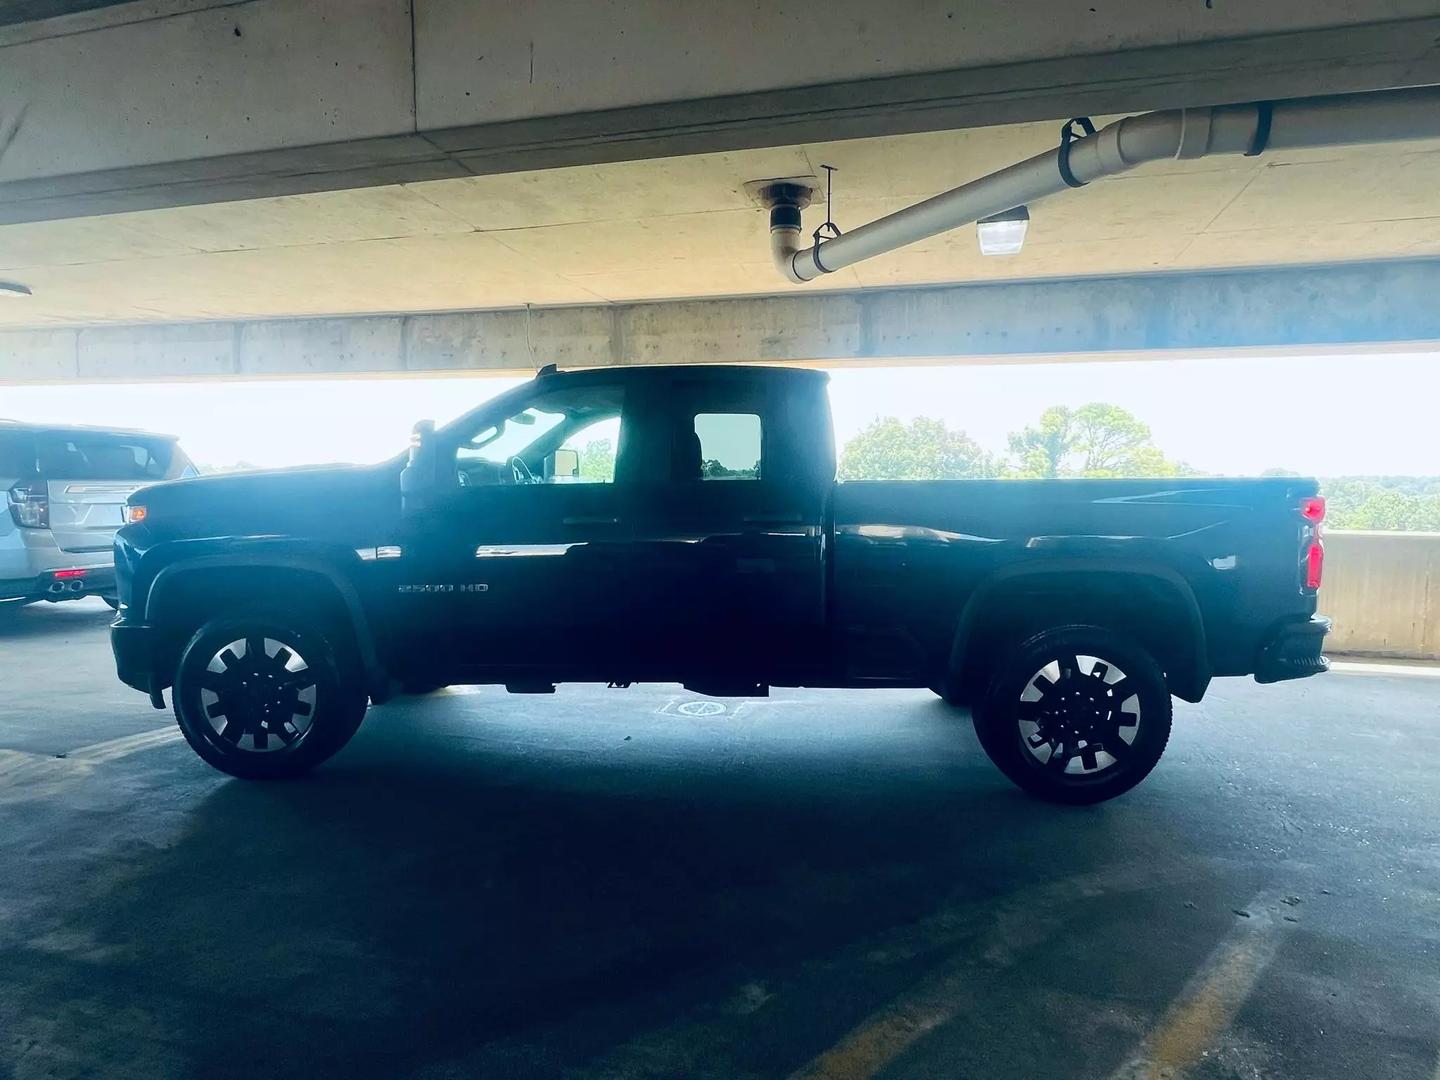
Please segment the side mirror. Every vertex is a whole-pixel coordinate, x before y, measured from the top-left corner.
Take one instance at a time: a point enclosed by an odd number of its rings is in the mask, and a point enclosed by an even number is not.
[[[435,438],[435,421],[423,420],[415,424],[411,437],[408,463],[402,471],[400,479],[402,509],[407,512],[423,509],[431,505],[441,486],[439,471],[440,457]]]
[[[552,479],[571,479],[578,478],[580,474],[580,456],[578,451],[572,448],[559,448],[552,452],[546,463],[547,476]]]

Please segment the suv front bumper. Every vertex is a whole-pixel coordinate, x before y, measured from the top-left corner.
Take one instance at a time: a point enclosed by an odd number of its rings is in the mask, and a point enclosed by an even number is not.
[[[1281,627],[1261,650],[1255,673],[1255,680],[1260,683],[1271,683],[1308,677],[1328,670],[1331,662],[1322,653],[1324,638],[1331,628],[1331,619],[1321,616],[1312,616],[1308,620],[1288,623]]]

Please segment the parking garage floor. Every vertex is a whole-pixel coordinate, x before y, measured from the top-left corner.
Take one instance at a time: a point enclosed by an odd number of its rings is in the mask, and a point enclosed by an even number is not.
[[[922,692],[779,692],[764,701],[705,700],[672,687],[563,688],[554,697],[513,697],[491,688],[406,699],[373,710],[355,743],[305,782],[255,786],[211,772],[182,743],[169,717],[114,681],[104,634],[109,611],[90,601],[0,615],[0,1077],[155,1077],[997,1078],[1436,1078],[1440,1039],[1440,681],[1435,670],[1367,668],[1277,687],[1221,681],[1201,706],[1180,706],[1168,757],[1138,790],[1108,805],[1080,810],[1036,804],[1011,789],[982,755],[963,716]]]

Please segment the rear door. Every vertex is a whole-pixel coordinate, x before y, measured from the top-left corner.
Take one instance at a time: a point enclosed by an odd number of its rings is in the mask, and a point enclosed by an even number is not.
[[[43,431],[37,439],[40,476],[47,488],[51,531],[60,550],[75,553],[110,552],[116,530],[123,524],[124,505],[128,496],[143,486],[193,473],[193,467],[172,438],[104,432]]]
[[[648,638],[644,652],[664,672],[686,671],[701,680],[784,680],[813,671],[825,656],[826,599],[823,522],[831,482],[818,471],[799,468],[804,436],[814,437],[814,425],[805,423],[805,401],[791,394],[773,378],[705,377],[677,377],[666,392],[670,448],[669,475],[645,486],[635,516],[637,587],[646,616],[638,625]]]

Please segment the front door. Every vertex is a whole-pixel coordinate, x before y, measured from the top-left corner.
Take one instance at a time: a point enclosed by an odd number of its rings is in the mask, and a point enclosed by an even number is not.
[[[533,397],[497,416],[482,415],[472,430],[446,432],[455,447],[456,489],[431,510],[406,516],[404,550],[393,571],[400,626],[419,628],[411,655],[412,665],[433,666],[452,678],[523,680],[530,669],[543,679],[608,679],[626,656],[624,628],[629,599],[631,523],[627,521],[629,486],[623,455],[629,420],[622,387],[592,380],[571,380],[548,392],[540,383]]]

